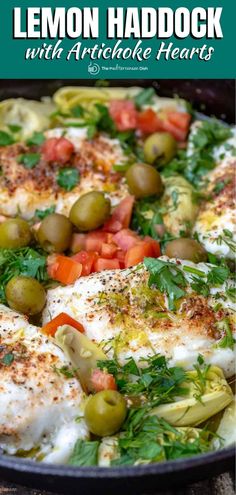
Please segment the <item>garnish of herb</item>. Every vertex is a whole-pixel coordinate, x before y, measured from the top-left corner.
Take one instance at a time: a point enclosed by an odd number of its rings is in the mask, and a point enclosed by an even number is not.
[[[210,448],[209,433],[205,430],[197,431],[193,428],[186,429],[176,428],[172,426],[162,418],[154,416],[149,416],[145,410],[137,409],[139,410],[131,410],[124,426],[124,430],[118,440],[118,444],[120,456],[110,464],[117,466],[120,465],[132,465],[138,462],[154,462],[185,457],[190,457],[199,453],[207,452]]]
[[[224,332],[225,334],[225,336],[221,339],[217,345],[217,347],[224,348],[229,348],[233,349],[236,342],[236,341],[233,336],[232,333],[229,320],[226,318],[219,322],[218,321],[218,326],[219,330]]]
[[[56,207],[57,206],[53,205],[52,206],[43,210],[37,209],[36,208],[34,216],[38,218],[39,220],[43,220],[46,216],[55,212]]]
[[[167,295],[168,301],[169,310],[176,310],[176,301],[181,298],[185,296],[185,288],[187,284],[184,276],[181,270],[173,263],[153,258],[144,258],[144,264],[149,272],[149,278],[148,285],[157,287],[161,292]]]
[[[69,379],[75,377],[75,374],[76,370],[72,369],[71,369],[67,366],[66,365],[59,368],[54,365],[53,368],[53,369],[58,375],[62,375]]]
[[[68,167],[67,168],[63,168],[59,170],[57,177],[57,181],[58,185],[67,191],[70,191],[79,183],[80,177],[79,171],[76,168]]]
[[[0,363],[4,365],[5,366],[9,366],[13,363],[14,359],[14,354],[11,352],[6,353],[0,360]]]
[[[214,147],[221,144],[232,136],[232,132],[231,129],[222,124],[218,121],[212,119],[204,121],[198,126],[192,136],[190,136],[190,145],[192,145],[191,152],[180,150],[177,157],[166,166],[163,172],[166,175],[170,175],[174,173],[180,173],[191,183],[196,187],[200,186],[205,175],[216,166],[213,156],[213,151]]]
[[[12,136],[6,132],[4,131],[0,131],[0,146],[6,146],[10,145],[14,143],[14,140]]]
[[[17,159],[18,163],[23,164],[25,168],[30,169],[34,168],[39,162],[41,157],[40,153],[26,153],[24,154],[20,154]]]
[[[14,124],[9,124],[8,127],[9,129],[13,134],[16,133],[20,132],[22,128],[22,126]]]
[[[80,439],[76,442],[76,443],[72,454],[68,462],[68,464],[76,466],[93,466],[97,465],[99,441],[87,441]]]
[[[30,138],[28,138],[26,142],[28,146],[38,145],[38,146],[44,143],[45,139],[46,139],[43,133],[39,132],[35,132]]]
[[[84,108],[80,105],[77,105],[71,109],[71,113],[74,117],[79,118],[83,117],[85,113],[85,112]]]
[[[155,94],[155,92],[154,88],[149,87],[151,88],[144,89],[137,94],[134,99],[135,104],[137,108],[137,109],[141,110],[144,105],[151,104],[154,96]]]
[[[187,382],[187,376],[183,368],[177,367],[169,367],[164,356],[156,355],[142,361],[146,367],[139,368],[136,364],[133,358],[129,358],[124,366],[121,366],[116,359],[104,361],[98,361],[97,366],[101,369],[105,369],[115,377],[118,389],[122,393],[131,397],[142,396],[142,402],[146,404],[149,408],[156,406],[162,403],[172,402],[176,396],[187,395],[189,392],[187,388],[183,386],[183,382]]]

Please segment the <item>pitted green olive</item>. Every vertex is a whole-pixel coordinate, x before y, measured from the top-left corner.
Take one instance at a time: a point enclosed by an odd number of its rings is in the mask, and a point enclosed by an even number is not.
[[[116,433],[122,425],[125,419],[127,410],[126,407],[126,403],[124,397],[119,392],[112,390],[106,390],[99,392],[89,398],[85,408],[85,420],[90,431],[94,434],[100,436],[107,436]]]
[[[166,132],[158,132],[149,136],[146,140],[144,144],[144,156],[146,161],[151,164],[155,164],[161,167],[165,165],[175,156],[177,148],[177,144],[175,140],[172,135]]]
[[[48,252],[63,252],[69,247],[71,239],[73,227],[69,219],[65,215],[54,213],[49,215],[43,219],[38,231],[36,235],[39,242],[42,247]]]
[[[158,171],[152,166],[147,164],[142,163],[138,163],[132,165],[128,170],[126,174],[126,178],[129,189],[131,193],[137,198],[142,198],[154,195],[159,196],[163,193],[164,188],[161,177]]]
[[[8,283],[5,290],[6,294],[6,298],[9,305],[13,310],[18,311],[24,314],[29,315],[34,315],[39,313],[43,308],[45,304],[46,300],[46,294],[44,289],[42,285],[36,280],[30,277],[22,276],[16,276],[11,279]]]
[[[169,242],[166,246],[165,250],[165,254],[170,258],[178,258],[182,259],[189,260],[195,263],[203,262],[207,262],[207,254],[205,250],[201,244],[194,239],[186,238],[180,238]]]
[[[9,249],[24,247],[30,244],[32,236],[30,228],[28,224],[25,220],[18,218],[7,220],[0,225],[0,248],[4,248]]]
[[[88,231],[96,229],[102,226],[108,218],[110,214],[111,210],[111,204],[109,199],[105,197],[104,193],[97,191],[92,191],[81,196],[74,204],[71,209],[69,217],[72,223],[76,226],[78,230],[83,231]]]

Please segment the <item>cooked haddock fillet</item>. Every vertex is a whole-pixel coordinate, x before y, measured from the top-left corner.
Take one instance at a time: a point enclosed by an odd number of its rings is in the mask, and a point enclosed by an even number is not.
[[[87,337],[100,344],[111,358],[115,352],[123,364],[130,355],[136,360],[157,353],[163,354],[169,358],[172,365],[181,365],[190,370],[196,362],[199,353],[203,355],[207,362],[220,366],[228,377],[234,373],[234,354],[231,348],[216,347],[225,332],[220,324],[226,318],[232,321],[233,316],[233,304],[229,298],[225,298],[226,285],[211,288],[211,296],[207,298],[192,291],[188,286],[186,296],[178,302],[176,312],[169,312],[167,299],[159,290],[148,287],[147,282],[149,276],[146,270],[141,266],[126,270],[107,271],[81,278],[73,285],[65,287],[60,287],[48,291],[47,304],[43,314],[43,320],[44,324],[61,312],[66,312],[84,325]],[[211,269],[211,265],[201,263],[197,265],[187,261],[171,260],[179,266],[186,265],[201,270],[206,273]],[[212,309],[220,301],[223,305],[216,310]],[[186,280],[190,281],[191,274],[185,273]],[[168,259],[162,256],[161,260]]]
[[[88,434],[87,428],[82,420],[77,424],[76,419],[81,413],[81,405],[84,395],[77,378],[68,378],[58,370],[70,365],[61,350],[34,326],[28,324],[26,317],[19,314],[0,304],[0,391],[1,395],[0,406],[0,446],[7,454],[12,454],[33,450],[34,456],[39,456],[40,460],[56,463],[67,462],[75,443],[78,438],[86,438]]]
[[[76,151],[73,163],[67,165],[76,167],[80,174],[80,181],[71,191],[67,191],[57,184],[57,174],[60,168],[65,168],[65,165],[60,166],[56,163],[47,163],[41,158],[38,164],[30,169],[17,162],[17,157],[21,154],[29,151],[24,144],[16,144],[0,148],[0,160],[2,173],[0,177],[0,215],[13,216],[20,214],[24,218],[29,219],[33,217],[36,209],[45,209],[55,204],[56,212],[68,215],[71,207],[81,194],[94,190],[105,191],[110,198],[113,205],[118,204],[127,193],[127,187],[119,175],[112,170],[113,164],[122,163],[126,158],[117,140],[110,139],[100,135],[91,141],[87,140],[87,128],[68,128],[66,131],[60,127],[46,131],[47,138],[64,136],[73,143]]]
[[[193,231],[197,233],[199,240],[210,253],[222,257],[234,259],[236,248],[236,221],[235,182],[236,162],[236,158],[227,158],[208,175],[208,185],[206,191],[206,197],[208,198],[201,207]]]

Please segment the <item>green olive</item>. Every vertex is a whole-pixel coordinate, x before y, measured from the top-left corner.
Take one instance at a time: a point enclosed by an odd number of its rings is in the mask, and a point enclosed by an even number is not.
[[[11,279],[8,283],[5,290],[6,294],[6,298],[9,305],[12,309],[20,312],[27,315],[34,315],[39,313],[43,308],[45,304],[46,300],[46,294],[44,289],[42,285],[36,280],[30,277],[22,276],[16,276]]]
[[[119,392],[112,390],[104,390],[97,393],[89,398],[85,408],[85,420],[90,431],[94,434],[100,436],[105,436],[114,434],[119,430],[125,419],[127,410],[126,407],[126,403],[124,397]]]
[[[74,204],[71,209],[69,217],[72,223],[81,231],[88,231],[96,229],[103,225],[108,218],[110,214],[111,208],[111,204],[109,199],[105,198],[104,193],[97,191],[92,191],[81,196]]]
[[[166,132],[159,133],[158,132],[151,135],[145,140],[144,147],[144,156],[146,161],[151,164],[155,163],[156,165],[163,166],[166,164],[175,156],[177,148],[177,144],[175,140],[172,135]]]
[[[65,215],[54,213],[49,215],[43,219],[39,228],[36,234],[36,236],[41,246],[48,252],[63,252],[69,247],[72,235],[73,226],[69,219]]]
[[[161,177],[159,173],[155,168],[150,165],[142,163],[138,163],[132,165],[128,170],[126,174],[126,178],[129,189],[131,193],[137,198],[142,198],[154,195],[160,196],[163,192],[164,188]]]
[[[207,253],[201,244],[195,240],[188,238],[181,238],[168,242],[165,249],[165,253],[168,257],[173,258],[178,258],[182,259],[189,260],[196,263],[203,262],[207,262]]]
[[[30,228],[28,224],[25,220],[18,218],[14,218],[16,219],[11,219],[4,222],[0,225],[0,248],[18,248],[23,247],[29,245],[32,237]]]

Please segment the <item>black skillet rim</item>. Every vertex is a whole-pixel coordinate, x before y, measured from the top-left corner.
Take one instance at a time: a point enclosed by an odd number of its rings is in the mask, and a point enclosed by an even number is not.
[[[84,478],[88,479],[101,478],[108,478],[113,479],[125,477],[131,477],[141,478],[145,476],[160,475],[166,475],[169,473],[180,473],[182,470],[187,471],[194,469],[201,468],[204,464],[209,466],[215,463],[226,462],[233,463],[235,456],[235,447],[230,447],[224,449],[218,450],[184,459],[177,459],[173,461],[166,461],[159,463],[134,466],[104,467],[95,466],[89,467],[80,467],[64,465],[58,465],[39,463],[35,461],[22,459],[16,457],[4,455],[0,456],[0,468],[8,469],[19,472],[34,474],[50,475],[58,477],[69,478]]]

